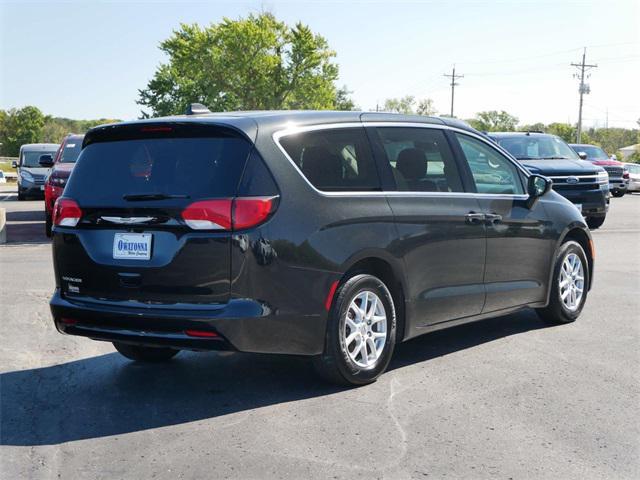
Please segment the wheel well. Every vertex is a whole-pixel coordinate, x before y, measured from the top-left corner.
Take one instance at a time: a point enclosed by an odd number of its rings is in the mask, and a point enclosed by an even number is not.
[[[563,242],[566,242],[567,240],[571,240],[575,241],[580,244],[584,251],[587,258],[589,270],[589,288],[591,288],[594,257],[592,249],[592,240],[588,236],[582,229],[578,228],[574,228],[568,232],[564,238]]]
[[[389,263],[379,258],[371,257],[359,261],[349,268],[349,270],[344,274],[343,279],[347,278],[356,273],[365,273],[376,276],[385,283],[389,290],[394,301],[396,312],[396,343],[400,343],[404,339],[405,331],[405,298],[402,284],[400,280]]]

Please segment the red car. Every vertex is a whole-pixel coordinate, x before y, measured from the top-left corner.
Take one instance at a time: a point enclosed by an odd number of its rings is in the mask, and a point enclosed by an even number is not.
[[[600,166],[606,170],[609,176],[609,183],[611,194],[615,197],[622,197],[626,193],[629,181],[629,172],[625,170],[623,163],[619,162],[608,156],[604,150],[598,146],[586,144],[570,144],[571,148],[579,155],[581,159],[589,161],[596,165]]]
[[[45,182],[45,205],[46,227],[46,236],[51,237],[52,219],[52,214],[54,205],[57,198],[61,196],[68,179],[82,148],[84,135],[69,134],[62,142],[53,160],[53,166],[50,173]]]

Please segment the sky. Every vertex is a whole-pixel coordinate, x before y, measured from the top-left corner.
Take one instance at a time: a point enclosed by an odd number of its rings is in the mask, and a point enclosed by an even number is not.
[[[139,117],[138,90],[144,88],[166,56],[157,47],[182,23],[216,24],[224,17],[237,18],[265,10],[290,24],[301,21],[328,40],[340,69],[339,86],[346,85],[360,110],[373,110],[387,98],[414,95],[417,99],[432,98],[438,113],[449,113],[451,93],[446,74],[456,65],[456,73],[464,75],[455,91],[455,116],[471,119],[479,110],[505,110],[519,118],[520,123],[577,122],[578,110],[578,80],[573,77],[584,50],[587,46],[587,63],[599,65],[590,71],[590,94],[586,96],[583,116],[586,126],[608,126],[635,128],[640,114],[640,0],[562,1],[417,1],[197,1],[125,1],[41,2],[0,0],[0,110],[33,104],[49,115],[81,119],[131,119]]]

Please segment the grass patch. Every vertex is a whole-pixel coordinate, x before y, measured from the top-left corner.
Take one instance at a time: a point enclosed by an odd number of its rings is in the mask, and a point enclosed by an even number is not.
[[[14,172],[17,170],[11,166],[11,161],[0,161],[0,170],[4,171],[5,172]]]

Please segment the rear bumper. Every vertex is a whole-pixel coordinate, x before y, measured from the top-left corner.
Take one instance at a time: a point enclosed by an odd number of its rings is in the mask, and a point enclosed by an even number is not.
[[[132,302],[87,301],[63,297],[57,288],[50,302],[50,306],[56,328],[61,333],[81,336],[104,341],[117,341],[141,345],[158,346],[197,350],[233,350],[258,353],[275,353],[305,355],[316,355],[323,351],[326,317],[322,315],[283,315],[263,303],[248,299],[236,299],[219,306],[196,307],[192,305],[152,307]],[[200,338],[187,335],[186,330],[196,330],[214,333],[218,336]]]
[[[595,190],[579,190],[571,191],[561,190],[556,191],[574,204],[580,204],[582,207],[582,214],[586,217],[590,217],[605,216],[608,210],[610,201],[607,190],[593,189]]]

